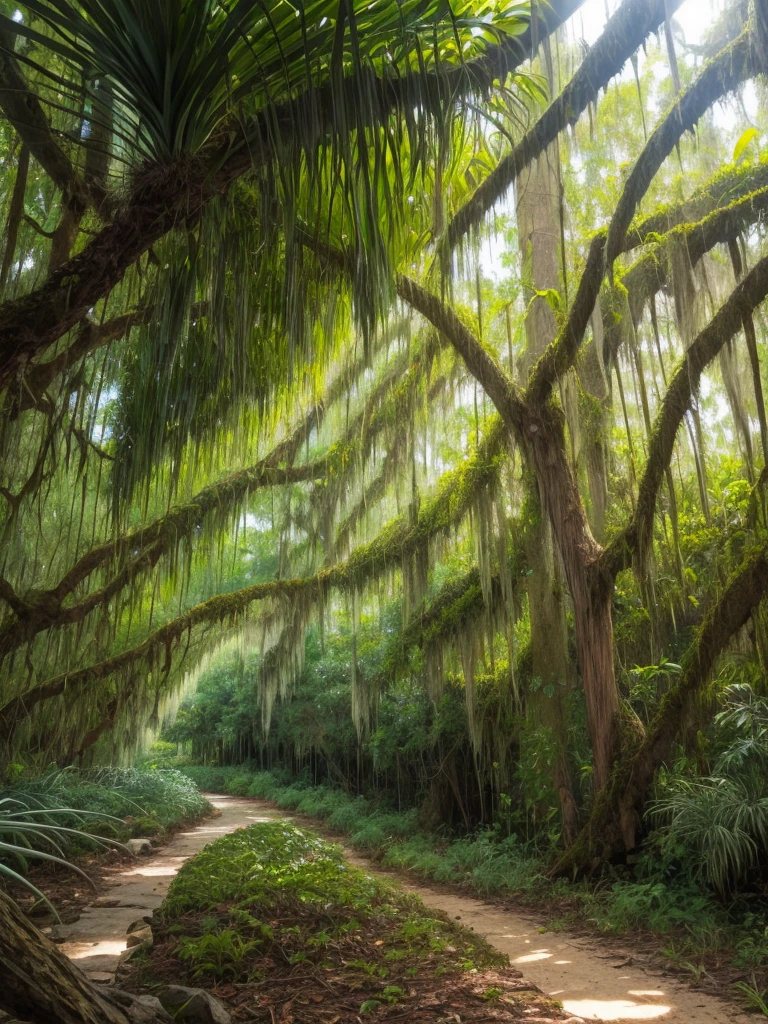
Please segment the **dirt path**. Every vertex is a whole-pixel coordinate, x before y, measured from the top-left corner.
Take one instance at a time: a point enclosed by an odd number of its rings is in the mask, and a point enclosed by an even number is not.
[[[276,813],[256,801],[209,795],[210,802],[221,812],[219,817],[208,820],[188,831],[178,833],[172,841],[152,855],[139,858],[135,863],[105,880],[110,889],[92,905],[83,909],[81,917],[72,924],[55,926],[56,937],[65,940],[59,948],[94,980],[105,983],[112,980],[122,951],[126,949],[126,931],[137,918],[150,915],[161,904],[172,881],[182,864],[216,838],[248,825],[278,817]]]
[[[619,948],[613,956],[593,947],[587,940],[565,933],[541,932],[539,922],[466,896],[449,894],[400,880],[404,888],[419,895],[427,906],[439,909],[476,931],[501,951],[508,954],[512,963],[546,994],[562,1002],[568,1013],[586,1020],[623,1021],[661,1021],[667,1024],[749,1024],[755,1020],[712,996],[692,990],[680,982],[633,963],[631,954]],[[115,875],[111,892],[85,911],[79,921],[57,929],[66,940],[61,948],[97,981],[110,981],[126,941],[126,929],[133,921],[158,907],[181,864],[217,837],[256,822],[291,817],[258,800],[212,796],[211,801],[221,812],[221,816],[177,837],[160,852]],[[370,862],[348,849],[349,861],[376,873]]]

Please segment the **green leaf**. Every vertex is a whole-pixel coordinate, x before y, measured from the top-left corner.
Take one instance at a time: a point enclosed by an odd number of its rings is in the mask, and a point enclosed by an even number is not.
[[[536,295],[542,299],[543,297],[554,313],[559,313],[563,311],[563,301],[559,292],[554,287],[542,290],[536,290]]]
[[[744,131],[735,145],[733,153],[733,164],[738,165],[742,159],[748,146],[759,134],[758,129],[751,127]]]

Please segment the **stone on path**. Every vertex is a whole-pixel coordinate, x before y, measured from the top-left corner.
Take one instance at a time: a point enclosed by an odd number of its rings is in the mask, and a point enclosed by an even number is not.
[[[134,838],[129,840],[124,844],[131,853],[136,856],[143,855],[147,855],[151,854],[153,848],[150,840],[146,838]]]
[[[177,986],[166,986],[157,990],[156,994],[164,1008],[172,1014],[174,1020],[186,1024],[230,1024],[231,1016],[217,999],[204,990]]]

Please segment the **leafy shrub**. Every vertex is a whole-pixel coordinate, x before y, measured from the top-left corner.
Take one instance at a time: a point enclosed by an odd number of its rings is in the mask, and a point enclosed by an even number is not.
[[[247,794],[250,797],[269,800],[275,800],[277,795],[282,788],[273,775],[267,772],[259,772],[252,776],[250,785]]]
[[[234,776],[226,783],[226,793],[233,796],[243,797],[247,796],[252,779],[251,774],[242,773]]]
[[[358,797],[340,805],[328,818],[328,825],[332,828],[344,833],[348,833],[359,830],[362,826],[362,822],[373,810],[371,803],[362,797]]]
[[[729,685],[724,692],[724,710],[715,717],[719,745],[710,776],[688,776],[682,773],[668,777],[648,815],[661,827],[657,841],[666,858],[686,863],[689,875],[702,878],[722,894],[732,891],[756,868],[765,864],[768,846],[768,700],[756,695],[748,684]]]
[[[184,774],[177,770],[110,767],[84,770],[69,768],[20,779],[13,785],[16,791],[41,801],[48,806],[80,808],[109,817],[147,824],[146,819],[152,819],[164,829],[199,816],[208,806],[195,784]],[[129,834],[140,834],[137,828],[129,828]]]
[[[351,834],[349,841],[351,846],[356,849],[377,854],[381,853],[387,844],[388,838],[386,832],[371,818],[363,824],[361,828]]]
[[[167,770],[105,768],[89,770],[69,768],[31,776],[17,775],[10,788],[0,792],[0,875],[23,882],[38,895],[43,895],[23,878],[32,860],[47,860],[80,872],[71,862],[72,857],[135,835],[154,835],[169,827],[200,816],[209,806],[191,780],[177,771]]]

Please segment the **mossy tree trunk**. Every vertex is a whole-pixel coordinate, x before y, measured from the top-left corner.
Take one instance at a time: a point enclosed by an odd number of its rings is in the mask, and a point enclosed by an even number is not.
[[[655,717],[641,741],[627,743],[615,765],[609,784],[595,801],[590,817],[574,845],[562,856],[553,869],[555,875],[576,875],[589,873],[605,862],[619,858],[633,846],[638,824],[644,811],[656,772],[671,755],[675,741],[696,698],[708,682],[719,657],[758,608],[768,593],[768,549],[762,547],[749,554],[718,600],[709,611],[684,662],[683,671],[677,683],[665,696]]]
[[[154,1000],[142,1000],[111,989],[100,989],[87,979],[51,941],[34,927],[11,898],[0,888],[0,1008],[30,1024],[160,1024],[171,1019]]]
[[[526,702],[532,724],[550,731],[555,744],[552,783],[559,802],[565,841],[571,842],[577,831],[578,813],[568,761],[564,701],[569,674],[568,641],[564,586],[554,548],[551,524],[542,510],[536,479],[531,479],[529,501],[535,516],[527,537],[526,552],[529,569],[528,586],[533,684],[526,695]],[[553,147],[531,165],[518,181],[517,202],[518,239],[521,251],[526,303],[526,351],[519,363],[523,387],[529,370],[556,336],[557,327],[552,309],[538,292],[560,289],[559,254],[559,184],[555,168],[559,155]]]

